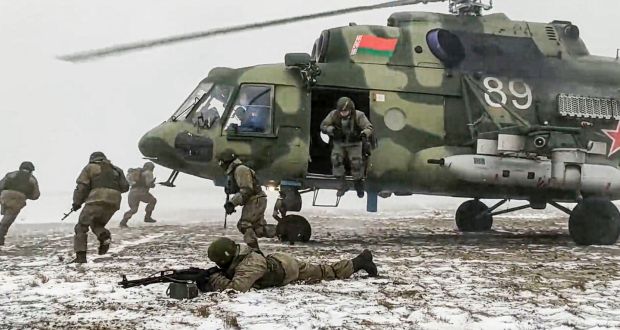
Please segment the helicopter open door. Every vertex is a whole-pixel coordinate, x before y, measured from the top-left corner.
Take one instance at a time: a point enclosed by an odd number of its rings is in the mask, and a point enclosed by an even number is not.
[[[323,120],[335,107],[338,98],[345,96],[351,98],[354,102],[357,110],[363,111],[369,119],[369,92],[365,90],[355,90],[332,88],[314,88],[311,92],[311,110],[309,163],[308,164],[308,175],[332,176],[331,153],[331,144],[328,136],[320,132],[320,125]],[[348,172],[349,166],[345,164]]]

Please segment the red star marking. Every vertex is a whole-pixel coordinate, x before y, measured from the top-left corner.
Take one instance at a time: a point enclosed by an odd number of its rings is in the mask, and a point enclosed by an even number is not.
[[[604,133],[612,140],[612,144],[609,151],[608,158],[620,150],[620,120],[615,130],[610,130],[602,129],[603,133]]]

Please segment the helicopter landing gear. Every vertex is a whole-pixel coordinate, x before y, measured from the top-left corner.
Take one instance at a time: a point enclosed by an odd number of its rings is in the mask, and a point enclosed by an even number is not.
[[[467,201],[460,205],[456,212],[455,218],[456,224],[459,230],[465,232],[474,232],[487,231],[491,229],[493,222],[493,217],[489,208],[478,199],[476,199]],[[499,206],[497,204],[493,209]]]
[[[308,242],[311,236],[311,226],[307,220],[303,217],[299,215],[295,214],[291,214],[282,218],[278,223],[276,227],[276,234],[282,242],[288,242],[292,244],[296,242]]]
[[[285,185],[281,184],[280,189],[280,195],[274,206],[273,216],[278,222],[276,229],[276,234],[281,241],[293,244],[296,242],[308,242],[311,236],[311,226],[305,218],[299,215],[293,214],[286,215],[288,211],[296,212],[301,210],[302,203],[301,194],[308,191],[300,192],[297,185]]]
[[[579,245],[614,245],[620,235],[620,213],[617,208],[610,200],[605,198],[596,197],[594,198],[586,198],[575,207],[570,214],[569,221],[569,232],[572,239]]]

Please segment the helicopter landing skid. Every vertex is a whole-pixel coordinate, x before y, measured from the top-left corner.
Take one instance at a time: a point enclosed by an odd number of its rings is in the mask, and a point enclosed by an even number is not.
[[[179,172],[180,171],[174,170],[173,170],[168,179],[164,182],[159,182],[160,185],[168,187],[176,187],[174,184],[175,181],[178,176]]]

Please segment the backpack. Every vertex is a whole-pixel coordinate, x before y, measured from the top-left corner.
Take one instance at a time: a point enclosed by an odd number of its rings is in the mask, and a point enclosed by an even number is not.
[[[128,182],[132,187],[141,181],[142,181],[142,168],[129,168],[126,175],[126,178]]]

